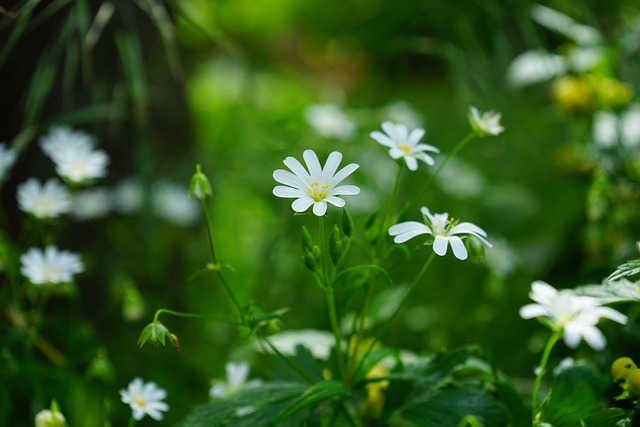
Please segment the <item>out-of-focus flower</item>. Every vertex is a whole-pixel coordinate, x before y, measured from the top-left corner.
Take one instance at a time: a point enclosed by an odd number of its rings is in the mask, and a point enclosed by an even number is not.
[[[389,380],[380,380],[389,374],[389,370],[385,368],[382,364],[378,363],[371,368],[366,375],[366,379],[371,382],[366,383],[367,398],[362,407],[361,412],[370,416],[379,416],[380,413],[384,405],[385,397],[385,391],[389,385]]]
[[[334,104],[315,104],[307,107],[305,111],[305,119],[318,135],[327,138],[334,138],[342,140],[348,140],[354,135],[356,128],[355,124],[351,118],[343,112],[341,108]]]
[[[44,409],[37,413],[35,417],[35,427],[62,427],[66,426],[66,420],[63,414],[58,411],[53,411],[49,409]]]
[[[155,211],[158,216],[176,225],[187,227],[196,224],[200,216],[200,208],[198,203],[189,197],[189,189],[179,185],[167,182],[161,182],[156,184],[153,190],[153,201]]]
[[[56,246],[51,245],[46,247],[44,251],[38,248],[31,248],[26,253],[21,256],[21,273],[32,283],[37,285],[46,284],[54,284],[67,283],[72,281],[74,275],[83,271],[84,267],[79,255],[68,251],[58,250]]]
[[[549,29],[565,36],[580,45],[594,45],[602,42],[602,35],[596,28],[579,23],[567,15],[549,7],[541,5],[534,5],[531,10],[532,17],[535,21]]]
[[[323,360],[328,360],[331,350],[335,343],[335,339],[332,333],[321,330],[307,329],[305,330],[289,330],[270,336],[269,340],[273,346],[277,348],[282,354],[289,355],[295,355],[297,346],[301,346],[307,348],[315,358]],[[261,350],[271,351],[268,347],[257,346],[257,350]]]
[[[389,148],[389,155],[394,159],[404,158],[408,168],[412,171],[418,170],[418,160],[422,161],[431,166],[435,164],[434,160],[427,152],[439,153],[439,149],[433,146],[426,144],[418,143],[425,133],[424,129],[416,128],[409,132],[407,126],[400,124],[396,124],[389,122],[383,122],[381,126],[385,132],[374,131],[369,135],[380,144]]]
[[[109,159],[105,152],[94,149],[95,139],[90,135],[81,131],[75,131],[67,127],[56,127],[51,129],[50,133],[42,138],[40,144],[43,151],[53,160],[56,165],[56,172],[61,176],[69,180],[74,183],[81,183],[106,176],[106,169]]]
[[[169,406],[163,401],[166,397],[166,391],[160,388],[153,382],[144,383],[140,378],[136,377],[128,386],[127,390],[121,389],[120,392],[122,403],[129,404],[132,410],[132,415],[135,420],[141,420],[146,414],[155,420],[162,420],[164,413],[169,410]]]
[[[5,143],[0,143],[0,182],[5,178],[15,162],[17,157],[17,152],[13,149],[7,147]]]
[[[404,222],[391,226],[388,231],[391,236],[394,236],[394,243],[403,243],[419,235],[426,234],[434,236],[433,249],[437,255],[442,256],[446,254],[448,246],[450,245],[455,257],[461,260],[467,259],[468,253],[460,235],[470,235],[479,239],[486,247],[493,247],[486,239],[487,233],[479,227],[471,223],[467,222],[458,223],[449,217],[447,213],[435,214],[431,214],[428,208],[422,206],[421,211],[424,217],[424,223],[413,221]]]
[[[620,142],[623,146],[629,149],[636,149],[640,144],[640,105],[634,104],[619,116],[614,113],[607,111],[601,111],[595,114],[593,126],[593,138],[595,143],[602,148],[609,148],[614,146]]]
[[[399,100],[387,105],[384,110],[385,116],[390,122],[403,124],[409,128],[417,128],[422,127],[422,120],[419,114],[405,101]]]
[[[469,164],[458,158],[452,157],[446,167],[442,169],[436,177],[438,184],[442,191],[453,196],[461,198],[468,198],[478,196],[484,192],[488,186],[484,178],[478,170]]]
[[[226,398],[232,396],[242,390],[253,388],[260,386],[262,382],[256,379],[249,381],[247,381],[250,369],[248,362],[230,362],[225,365],[226,377],[226,381],[218,380],[212,381],[212,386],[210,389],[209,394],[211,398]]]
[[[563,56],[542,51],[526,51],[515,58],[507,70],[507,79],[512,85],[520,87],[538,83],[544,82],[563,75],[568,71],[568,64]]]
[[[292,157],[287,157],[283,162],[292,172],[279,169],[273,172],[273,178],[282,185],[274,186],[273,193],[276,197],[297,199],[292,203],[292,209],[296,212],[303,212],[313,205],[313,213],[318,216],[322,216],[326,213],[329,203],[337,207],[345,207],[345,201],[339,196],[360,194],[360,189],[353,185],[338,185],[360,166],[354,163],[349,164],[336,173],[336,171],[342,159],[342,154],[334,151],[329,155],[323,168],[321,168],[317,155],[313,150],[305,150],[303,155],[308,171],[302,165],[298,160]]]
[[[61,215],[69,212],[71,205],[71,197],[68,188],[55,179],[49,179],[43,186],[37,178],[31,178],[18,186],[17,193],[17,199],[19,207],[22,211],[29,213],[40,219],[44,219],[55,218]]]
[[[554,81],[551,88],[553,98],[558,105],[566,110],[572,111],[575,110],[587,110],[591,108],[593,100],[593,87],[586,78],[567,75],[559,78]]]
[[[470,106],[468,117],[470,125],[476,134],[481,137],[490,136],[496,136],[503,132],[504,128],[500,125],[501,114],[493,111],[480,113],[476,107]]]
[[[113,191],[112,196],[113,200],[112,201],[114,209],[120,213],[130,215],[139,211],[143,202],[143,189],[142,184],[138,179],[131,177],[120,182]]]
[[[107,188],[91,188],[80,191],[72,197],[71,216],[77,220],[86,220],[103,218],[109,215],[112,209],[112,194]]]
[[[597,299],[584,296],[579,296],[569,290],[563,290],[559,291],[544,281],[534,281],[529,296],[537,304],[529,304],[522,307],[519,312],[520,316],[525,319],[537,317],[546,317],[552,329],[563,331],[564,340],[567,346],[575,349],[583,338],[594,350],[603,350],[606,345],[606,339],[602,333],[596,326],[601,318],[606,318],[622,324],[627,323],[627,317],[621,313],[611,308],[602,306]]]

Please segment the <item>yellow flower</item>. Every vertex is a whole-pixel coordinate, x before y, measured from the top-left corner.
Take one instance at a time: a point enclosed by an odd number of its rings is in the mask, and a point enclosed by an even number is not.
[[[552,95],[556,103],[565,110],[574,111],[580,111],[589,110],[592,106],[593,89],[589,81],[583,78],[572,76],[563,76],[556,79],[552,85]]]

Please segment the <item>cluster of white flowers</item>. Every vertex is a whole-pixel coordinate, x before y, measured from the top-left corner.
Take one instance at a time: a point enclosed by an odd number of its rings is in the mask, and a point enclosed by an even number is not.
[[[523,306],[520,310],[520,316],[525,319],[537,317],[544,317],[549,321],[552,328],[562,331],[564,340],[567,346],[576,348],[583,338],[594,350],[602,350],[606,345],[606,338],[596,326],[602,317],[623,324],[627,323],[627,317],[621,313],[609,307],[602,306],[601,301],[595,298],[578,295],[571,290],[558,290],[547,283],[542,281],[534,281],[531,288],[530,298],[537,303]]]

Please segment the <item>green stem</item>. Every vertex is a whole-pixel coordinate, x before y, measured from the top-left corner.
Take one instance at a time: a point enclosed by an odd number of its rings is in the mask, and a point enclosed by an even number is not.
[[[323,288],[325,292],[329,314],[329,318],[335,342],[335,348],[337,361],[338,373],[340,379],[344,380],[343,356],[340,332],[338,319],[334,295],[333,288],[333,278],[328,278],[325,260],[326,256],[324,231],[324,219],[321,215],[319,218],[319,231],[320,253],[320,258],[322,266],[323,284]]]
[[[363,364],[375,345],[380,340],[391,324],[399,314],[405,303],[415,287],[424,275],[435,258],[435,252],[432,252],[420,271],[409,286],[392,315],[386,320],[378,334],[370,343],[367,349],[355,369],[355,374],[357,374],[361,368]]]
[[[307,381],[308,383],[313,384],[317,382],[317,380],[310,376],[306,371],[296,364],[289,358],[284,355],[278,348],[274,346],[268,338],[264,337],[262,339],[269,347],[275,354],[279,356],[281,360],[282,360],[299,375]]]
[[[134,427],[136,424],[136,422],[132,415],[129,420],[128,427]]]
[[[380,227],[376,244],[376,248],[374,256],[376,259],[379,255],[381,244],[383,240],[386,229],[385,225],[391,209],[399,184],[401,173],[403,168],[401,164],[398,164],[398,167],[393,186],[392,190],[389,196],[384,210],[382,219],[380,223]]]
[[[207,206],[204,199],[201,199],[201,203],[205,218],[208,231],[210,248],[213,261],[213,264],[217,267],[216,272],[220,280],[225,288],[238,312],[240,316],[241,322],[244,325],[244,319],[242,307],[239,302],[234,293],[231,287],[226,280],[219,267],[215,251],[213,236],[213,229],[210,217]]]
[[[210,315],[194,313],[181,312],[173,310],[167,309],[158,309],[154,315],[153,322],[158,322],[160,314],[165,313],[170,314],[177,317],[190,318],[212,319],[211,318],[222,320],[227,320],[218,316],[214,316]]]
[[[416,196],[410,201],[408,205],[413,205],[418,198],[429,188],[433,181],[441,171],[444,167],[465,145],[476,137],[476,132],[471,132],[462,139],[456,145],[453,149],[438,166],[433,173],[429,176],[421,187],[416,193]]]
[[[538,397],[541,384],[549,358],[551,352],[557,341],[563,336],[563,330],[558,330],[550,337],[543,351],[535,382],[532,398],[532,425],[536,425],[536,420],[538,413]]]

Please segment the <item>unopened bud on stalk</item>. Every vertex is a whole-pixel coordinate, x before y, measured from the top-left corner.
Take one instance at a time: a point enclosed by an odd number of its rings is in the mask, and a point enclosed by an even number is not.
[[[312,273],[318,271],[320,256],[321,252],[320,249],[317,245],[313,245],[312,250],[304,250],[303,259],[306,266]]]
[[[162,344],[164,347],[165,343],[165,339],[169,338],[173,343],[173,339],[171,337],[171,332],[159,321],[154,321],[145,327],[139,336],[138,343],[141,347],[148,341],[155,345]]]
[[[333,265],[337,265],[342,258],[344,252],[344,248],[342,244],[342,240],[340,231],[338,227],[335,225],[329,236],[329,254],[331,261]]]
[[[196,164],[196,173],[192,177],[190,182],[189,191],[189,195],[191,198],[195,197],[202,200],[207,196],[212,196],[212,191],[210,183],[206,175],[201,172],[200,164]]]
[[[307,250],[311,251],[313,247],[313,240],[310,233],[306,227],[307,226],[302,226],[302,246],[303,250],[307,251]]]
[[[353,235],[354,226],[352,217],[348,210],[346,208],[343,208],[342,223],[342,230],[345,236],[350,237],[354,236]]]

